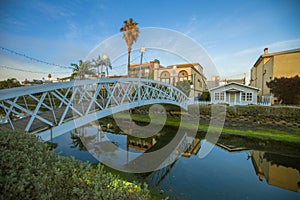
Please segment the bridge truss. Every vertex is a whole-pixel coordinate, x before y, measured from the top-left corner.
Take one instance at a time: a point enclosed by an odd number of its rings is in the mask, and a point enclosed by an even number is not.
[[[120,79],[108,79],[80,80],[68,82],[29,86],[0,90],[0,111],[1,119],[0,130],[20,130],[37,134],[44,140],[49,140],[68,131],[109,115],[140,106],[151,104],[172,104],[187,109],[188,99],[184,93],[171,85],[152,80],[133,78],[124,78]]]

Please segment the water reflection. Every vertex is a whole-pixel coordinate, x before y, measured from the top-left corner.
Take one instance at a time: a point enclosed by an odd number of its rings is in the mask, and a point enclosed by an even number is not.
[[[125,136],[127,141],[127,148],[132,150],[136,150],[144,153],[148,150],[150,149],[156,144],[159,137],[157,134],[156,136],[148,138],[139,138],[132,136]]]
[[[299,188],[300,179],[299,168],[299,160],[295,162],[295,159],[287,156],[282,156],[274,154],[264,152],[260,151],[251,151],[252,162],[256,173],[260,181],[266,178],[267,183],[274,186],[293,191],[297,192]],[[282,166],[282,160],[288,160],[291,162],[287,165],[285,162]]]
[[[199,134],[196,138],[184,137],[184,150],[177,152],[177,160],[171,164],[159,170],[147,173],[139,174],[139,177],[148,182],[149,185],[164,191],[170,198],[187,199],[198,199],[200,194],[203,199],[212,198],[230,198],[239,199],[243,198],[256,199],[268,198],[277,199],[299,198],[300,169],[300,159],[298,149],[294,151],[284,152],[282,147],[280,151],[275,149],[271,153],[263,149],[256,149],[252,147],[248,141],[242,146],[229,140],[229,143],[218,143],[210,155],[204,159],[199,159],[198,156],[203,139]],[[87,144],[97,143],[91,147],[93,154],[97,155],[97,159],[113,157],[113,162],[119,162],[126,165],[126,164],[139,161],[139,156],[144,154],[161,148],[169,142],[172,138],[173,133],[168,127],[149,138],[140,138],[117,133],[104,132],[94,127],[84,127],[78,132],[70,136],[68,142],[60,141],[57,137],[58,149],[62,145],[68,145],[79,152],[85,151],[81,139],[78,137],[80,133]],[[134,157],[127,152],[133,152],[136,156]],[[86,155],[90,155],[86,150]]]
[[[87,126],[77,129],[75,133],[71,134],[72,144],[71,148],[77,147],[81,150],[88,150],[95,158],[104,163],[122,170],[134,169],[133,172],[137,172],[142,162],[143,163],[154,166],[154,169],[158,169],[172,163],[180,156],[190,157],[192,155],[196,155],[200,148],[200,139],[191,137],[190,137],[186,131],[178,144],[172,144],[174,148],[166,151],[160,151],[163,153],[155,157],[155,161],[150,163],[149,158],[155,154],[152,153],[159,153],[155,151],[161,148],[165,148],[166,144],[171,142],[172,138],[178,136],[169,137],[165,137],[161,143],[160,139],[164,134],[159,133],[147,138],[141,138],[124,134],[116,134],[104,132],[97,127],[91,126]]]

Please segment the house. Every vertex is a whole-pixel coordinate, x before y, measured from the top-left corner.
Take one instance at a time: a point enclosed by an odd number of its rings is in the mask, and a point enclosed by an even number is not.
[[[300,48],[296,49],[278,52],[270,53],[268,52],[268,48],[265,48],[263,54],[259,56],[259,57],[251,69],[250,82],[250,86],[261,88],[261,89],[258,93],[259,96],[264,97],[268,97],[272,96],[271,91],[270,93],[270,88],[267,87],[266,83],[277,78],[285,77],[289,78],[297,75],[300,76]]]
[[[74,78],[71,76],[67,76],[69,77],[57,78],[57,82],[68,82],[72,80]]]
[[[161,65],[159,60],[156,59],[152,61],[139,64],[131,64],[128,69],[128,77],[132,77],[136,78],[139,77],[140,71],[141,68],[141,78],[151,79],[154,80],[159,81],[176,86],[176,83],[179,81],[188,80],[190,83],[190,97],[196,97],[201,95],[203,91],[207,91],[206,80],[205,76],[203,74],[203,70],[202,66],[198,63],[194,63],[180,64],[172,65],[165,67]]]
[[[242,105],[257,104],[257,94],[259,90],[258,88],[252,86],[248,86],[240,83],[234,82],[230,82],[230,83],[213,88],[208,91],[210,91],[211,99],[211,103],[215,104],[222,103],[228,104],[231,105]]]
[[[165,67],[164,67],[160,65],[155,65],[154,72],[154,80],[155,80],[167,83],[175,86],[178,81],[188,80],[190,82],[191,86],[190,97],[194,97],[201,96],[202,92],[207,91],[206,81],[206,77],[203,74],[203,67],[198,63],[189,63],[185,64],[178,64]]]
[[[154,69],[156,65],[159,65],[160,67],[159,61],[155,59],[154,61],[146,62],[145,62],[141,64],[131,64],[128,69],[128,77],[133,78],[138,78],[139,76],[140,70],[141,68],[141,78],[152,79],[153,81],[154,77]]]

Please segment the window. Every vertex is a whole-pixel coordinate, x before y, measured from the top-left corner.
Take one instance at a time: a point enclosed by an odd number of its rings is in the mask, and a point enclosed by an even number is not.
[[[189,80],[188,79],[188,72],[184,70],[180,71],[178,75],[179,81]]]
[[[144,76],[147,77],[149,76],[149,69],[145,69],[144,72]]]
[[[199,78],[198,80],[199,84],[199,87],[203,88],[202,87],[202,82]]]
[[[220,92],[222,93],[215,93],[215,100],[220,101],[224,101],[225,100],[225,96],[224,92]]]
[[[162,81],[160,82],[168,83],[169,85],[170,81],[170,73],[166,71],[163,71],[161,74],[160,80]]]
[[[242,93],[242,101],[252,101],[253,98],[252,93]]]
[[[215,93],[215,100],[219,100],[220,98],[220,93]]]
[[[170,84],[170,79],[168,78],[161,78],[161,82],[163,82],[169,84]]]
[[[224,101],[224,96],[225,96],[223,91],[222,93],[221,91],[220,96],[220,100]]]
[[[252,93],[247,93],[246,98],[247,101],[252,101]]]

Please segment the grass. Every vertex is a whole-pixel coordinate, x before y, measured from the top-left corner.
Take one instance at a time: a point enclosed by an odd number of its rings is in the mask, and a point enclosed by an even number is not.
[[[241,126],[237,127],[233,127],[225,124],[222,130],[222,134],[236,135],[240,136],[253,137],[261,139],[273,140],[300,143],[300,128],[294,128],[290,129],[282,130],[271,128],[262,127],[255,124],[251,127],[245,127]],[[164,124],[168,126],[173,126],[178,127],[180,126],[188,129],[192,128],[196,128],[200,131],[207,132],[208,128],[213,130],[214,128],[218,129],[218,127],[210,127],[208,122],[200,122],[200,124],[195,124],[187,122],[181,122],[181,118],[171,118],[169,116]],[[161,116],[156,116],[151,120],[149,116],[144,114],[131,114],[131,118],[136,122],[153,123],[161,124],[165,119]],[[129,119],[128,115],[120,113],[114,116],[121,119]]]

